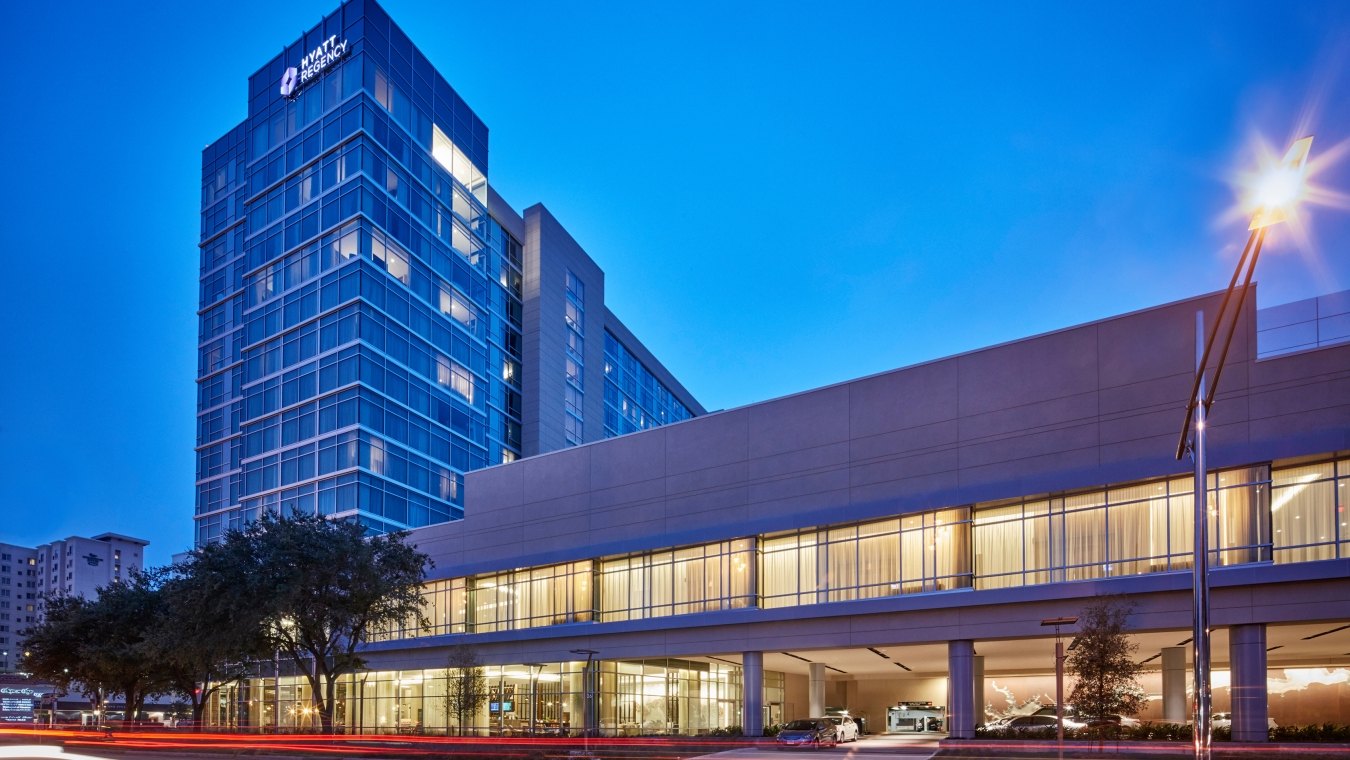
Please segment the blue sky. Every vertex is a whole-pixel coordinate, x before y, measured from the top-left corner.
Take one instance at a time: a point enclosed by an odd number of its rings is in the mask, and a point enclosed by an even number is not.
[[[491,181],[518,210],[542,200],[606,271],[609,304],[709,409],[732,407],[1222,288],[1245,235],[1245,223],[1222,217],[1235,199],[1228,179],[1252,161],[1255,134],[1279,146],[1306,130],[1317,134],[1313,158],[1350,137],[1350,3],[657,3],[464,3],[387,0],[385,6],[491,129]],[[1,8],[6,182],[0,190],[7,275],[0,334],[0,541],[27,543],[110,530],[149,538],[154,564],[191,542],[200,149],[245,117],[245,77],[333,8],[331,0],[225,3],[7,3]],[[1310,247],[1273,238],[1260,267],[1263,306],[1350,287],[1350,213],[1316,207]],[[1350,191],[1350,159],[1320,172],[1319,184]]]

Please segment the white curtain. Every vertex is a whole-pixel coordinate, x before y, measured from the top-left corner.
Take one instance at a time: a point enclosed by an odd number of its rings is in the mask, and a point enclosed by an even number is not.
[[[859,597],[864,598],[883,596],[899,593],[900,565],[899,520],[887,520],[859,526],[858,557],[858,575]]]
[[[1101,577],[1106,560],[1106,525],[1104,503],[1105,492],[1097,491],[1063,498],[1065,548],[1066,580],[1077,580]]]
[[[1334,558],[1337,533],[1336,516],[1336,483],[1333,463],[1329,462],[1306,466],[1280,469],[1272,472],[1271,512],[1274,561],[1278,563],[1311,561]]]
[[[974,515],[973,534],[976,587],[982,589],[1018,586],[1023,585],[1024,555],[1022,504],[1010,505],[979,510]]]

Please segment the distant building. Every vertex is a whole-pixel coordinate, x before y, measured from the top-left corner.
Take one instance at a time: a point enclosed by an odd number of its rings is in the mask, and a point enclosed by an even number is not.
[[[103,533],[91,538],[74,536],[33,547],[0,543],[0,674],[22,670],[23,630],[41,620],[44,607],[44,597],[69,595],[93,597],[98,588],[122,581],[131,573],[142,569],[144,552],[147,541],[114,533]]]

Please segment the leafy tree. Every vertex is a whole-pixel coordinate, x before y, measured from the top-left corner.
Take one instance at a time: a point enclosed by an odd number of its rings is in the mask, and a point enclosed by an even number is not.
[[[26,630],[24,667],[39,678],[50,681],[62,691],[76,691],[84,695],[96,709],[101,709],[110,685],[105,679],[105,674],[95,668],[96,663],[81,656],[81,649],[85,641],[94,635],[89,610],[90,602],[79,596],[56,596],[45,599],[45,613],[42,621]]]
[[[92,638],[83,645],[81,652],[105,672],[107,680],[124,699],[126,720],[136,720],[147,696],[165,693],[168,687],[157,651],[148,637],[150,627],[163,610],[163,598],[159,588],[163,574],[153,571],[136,573],[122,583],[114,583],[99,589],[97,600],[87,608],[93,618]]]
[[[147,696],[164,692],[167,688],[158,653],[148,640],[148,629],[162,612],[161,573],[151,571],[134,574],[125,581],[100,588],[94,601],[72,596],[54,596],[47,599],[44,621],[27,631],[28,669],[40,677],[49,679],[65,690],[77,683],[80,691],[102,709],[110,694],[123,695],[127,720],[135,720]]]
[[[488,683],[477,652],[471,647],[460,645],[452,648],[448,656],[445,674],[447,686],[443,699],[447,718],[452,715],[456,716],[459,732],[463,736],[469,719],[474,716],[488,698]]]
[[[1133,659],[1138,647],[1126,634],[1126,621],[1133,607],[1109,596],[1094,602],[1080,612],[1077,644],[1068,654],[1066,660],[1069,671],[1077,680],[1069,699],[1081,716],[1100,717],[1111,715],[1133,715],[1141,709],[1146,695],[1137,681],[1143,667]]]
[[[336,711],[336,685],[341,676],[357,671],[364,663],[357,651],[371,634],[413,618],[424,626],[429,625],[421,611],[425,603],[420,592],[429,557],[403,542],[404,533],[367,537],[361,524],[308,515],[278,516],[269,513],[243,530],[228,533],[213,558],[213,571],[221,575],[215,588],[236,587],[250,607],[241,611],[232,603],[230,608],[257,624],[267,650],[277,650],[292,661],[310,684],[313,704],[325,733],[334,729]]]
[[[248,595],[248,588],[220,544],[209,544],[198,549],[186,560],[170,568],[161,589],[164,598],[162,612],[149,632],[148,639],[157,652],[170,688],[189,702],[192,711],[194,731],[201,731],[206,704],[220,690],[249,676],[249,662],[271,656],[273,650],[268,648],[257,605]]]

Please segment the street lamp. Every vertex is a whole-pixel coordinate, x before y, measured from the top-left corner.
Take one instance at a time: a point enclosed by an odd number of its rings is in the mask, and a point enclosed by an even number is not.
[[[571,654],[586,655],[586,664],[583,679],[583,711],[583,750],[589,758],[589,735],[591,730],[593,713],[597,712],[592,708],[598,689],[598,681],[597,674],[593,672],[592,665],[594,658],[599,652],[591,649],[578,648],[570,650]]]
[[[1056,715],[1057,719],[1057,739],[1062,752],[1062,746],[1064,739],[1064,668],[1065,654],[1060,630],[1061,626],[1074,625],[1078,622],[1078,617],[1059,617],[1041,621],[1041,626],[1054,626],[1056,641],[1055,650]]]
[[[537,680],[545,665],[541,663],[523,663],[528,669],[530,680],[530,688],[529,701],[530,709],[529,736],[536,736],[536,722],[538,702],[537,693]]]
[[[1313,137],[1309,136],[1295,141],[1279,164],[1259,179],[1254,188],[1253,199],[1257,207],[1249,227],[1249,238],[1239,259],[1212,326],[1206,338],[1203,311],[1196,313],[1197,366],[1176,451],[1176,459],[1181,460],[1189,451],[1194,463],[1193,624],[1193,668],[1195,700],[1192,715],[1194,756],[1199,760],[1209,760],[1211,753],[1211,695],[1208,566],[1208,513],[1206,458],[1206,421],[1216,395],[1219,380],[1269,227],[1286,220],[1303,195],[1307,160]],[[1222,329],[1225,336],[1207,388],[1206,377],[1211,354]],[[1241,275],[1241,289],[1236,287]]]

